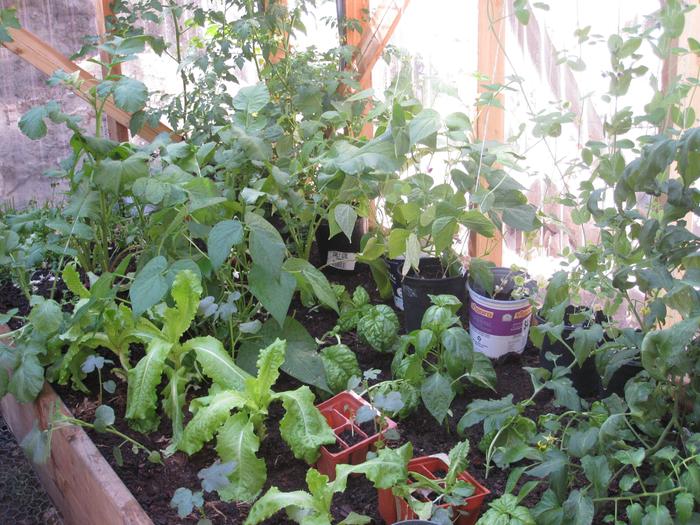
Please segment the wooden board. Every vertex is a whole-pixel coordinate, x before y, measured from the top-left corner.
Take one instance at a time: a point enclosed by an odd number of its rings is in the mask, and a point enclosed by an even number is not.
[[[46,464],[33,466],[43,486],[63,517],[65,525],[153,525],[151,520],[81,427],[67,427],[55,431],[52,436],[51,454]],[[21,404],[10,394],[0,400],[0,412],[18,441],[31,431],[36,421],[44,430],[57,401],[63,414],[70,415],[69,411],[49,384],[45,384],[35,403]],[[0,334],[4,331],[5,326],[0,326]]]

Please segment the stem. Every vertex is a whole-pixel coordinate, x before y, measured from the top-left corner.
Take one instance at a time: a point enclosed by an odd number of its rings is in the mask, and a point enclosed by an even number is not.
[[[607,497],[593,498],[594,503],[610,501],[616,502],[619,501],[623,501],[634,500],[652,497],[659,497],[670,494],[688,490],[684,487],[675,487],[675,488],[666,490],[658,492],[645,492],[637,494],[633,494],[626,496]]]

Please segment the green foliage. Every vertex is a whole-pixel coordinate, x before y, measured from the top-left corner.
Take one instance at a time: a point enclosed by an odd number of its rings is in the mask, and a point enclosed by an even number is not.
[[[392,308],[386,305],[378,304],[366,310],[357,322],[357,332],[362,341],[370,346],[375,350],[379,352],[391,352],[398,338],[399,323],[397,315]]]
[[[496,378],[494,369],[489,359],[473,350],[471,337],[460,325],[459,318],[454,314],[461,304],[455,296],[430,296],[433,303],[426,311],[422,321],[422,328],[402,337],[392,363],[392,373],[394,378],[402,380],[420,392],[420,397],[428,410],[438,422],[442,423],[450,412],[450,407],[455,396],[462,389],[461,380],[466,379],[475,384],[489,388],[494,388]]]
[[[309,492],[299,491],[287,493],[279,491],[277,487],[270,488],[253,506],[245,522],[246,525],[254,525],[271,517],[281,510],[286,510],[288,517],[299,523],[332,524],[331,506],[334,494],[345,490],[349,476],[353,474],[363,474],[378,488],[389,488],[405,480],[407,476],[407,464],[413,451],[410,442],[398,449],[382,448],[375,457],[357,465],[337,465],[335,479],[329,483],[328,477],[313,469],[308,470],[306,480]],[[368,519],[363,519],[359,516],[352,514],[340,523],[348,524],[369,523]]]
[[[233,387],[229,384],[218,382],[216,376],[212,375],[214,383],[209,395],[192,400],[190,410],[196,413],[184,429],[182,437],[174,446],[189,454],[194,454],[216,436],[218,453],[222,460],[235,462],[239,468],[229,476],[230,484],[217,490],[221,497],[228,501],[252,501],[263,487],[267,473],[265,462],[255,454],[266,434],[265,421],[270,403],[280,400],[286,413],[280,422],[280,434],[297,458],[312,464],[318,459],[320,445],[335,443],[336,438],[325,418],[314,406],[314,394],[305,386],[292,391],[274,392],[272,388],[279,377],[279,371],[285,360],[285,342],[278,339],[259,352],[257,363],[257,376],[246,378],[243,385]]]

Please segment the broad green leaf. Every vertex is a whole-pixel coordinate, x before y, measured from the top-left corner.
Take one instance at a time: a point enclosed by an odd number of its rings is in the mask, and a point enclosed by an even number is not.
[[[515,229],[528,232],[536,229],[540,226],[540,222],[537,218],[536,213],[536,208],[529,204],[524,204],[522,205],[505,208],[503,211],[503,222]]]
[[[574,340],[573,348],[578,365],[582,366],[591,353],[597,346],[599,341],[601,341],[603,337],[603,327],[599,324],[595,323],[589,328],[585,328],[579,327],[575,329],[573,334]]]
[[[356,148],[348,149],[333,162],[335,167],[351,175],[357,174],[367,170],[375,170],[387,173],[392,173],[396,171],[400,168],[401,164],[395,155],[395,151],[393,141],[382,138],[377,138],[368,142],[360,148]]]
[[[377,489],[391,488],[406,480],[408,473],[407,465],[413,454],[412,444],[409,442],[396,449],[385,447],[381,449],[375,457],[357,465],[347,465],[341,464],[336,467],[336,478],[333,483],[334,491],[340,492],[345,491],[348,477],[352,474],[364,474],[373,484]]]
[[[129,294],[132,304],[132,309],[135,316],[139,316],[163,299],[168,290],[168,284],[164,274],[168,266],[167,261],[164,256],[157,256],[149,261],[136,275],[130,287]]]
[[[93,179],[98,188],[113,195],[119,195],[125,186],[133,184],[139,178],[147,177],[149,173],[148,160],[149,162],[149,156],[145,154],[135,154],[123,160],[103,159],[97,162],[94,168]]]
[[[612,472],[610,469],[607,457],[603,456],[586,456],[582,458],[581,463],[585,474],[588,479],[593,485],[596,496],[601,497],[607,494],[608,487],[612,478]]]
[[[245,214],[245,223],[250,232],[249,239],[249,250],[254,263],[260,268],[264,269],[266,274],[271,276],[277,279],[279,275],[286,252],[286,246],[278,231],[271,224],[258,214],[250,212]]]
[[[287,313],[296,287],[296,281],[294,276],[285,271],[275,273],[271,273],[267,267],[254,263],[248,275],[250,292],[259,300],[262,305],[278,323],[282,327]]]
[[[588,454],[593,448],[597,442],[599,430],[597,427],[592,427],[585,430],[576,430],[571,432],[567,446],[568,453],[575,457],[581,458]]]
[[[208,254],[214,269],[218,269],[224,262],[228,258],[231,248],[243,241],[243,227],[239,220],[225,220],[218,223],[213,227],[208,236],[207,245]]]
[[[394,259],[405,254],[406,250],[406,242],[410,232],[404,229],[394,228],[390,232],[387,245],[388,245],[388,257]]]
[[[578,490],[573,490],[563,505],[565,516],[571,521],[567,522],[573,525],[592,525],[595,513],[594,504],[590,497]]]
[[[261,348],[270,345],[278,338],[286,341],[287,349],[282,370],[302,382],[329,392],[322,361],[317,349],[318,345],[315,340],[297,320],[288,317],[281,328],[275,320],[268,320],[254,339],[244,342],[237,354],[237,363],[245,370],[252,374],[256,374],[256,363]]]
[[[43,335],[48,336],[55,333],[60,329],[63,319],[63,313],[59,304],[55,301],[51,299],[46,299],[40,298],[38,303],[33,307],[29,315],[29,319],[34,329]]]
[[[307,386],[303,386],[295,390],[279,393],[285,411],[285,415],[280,422],[280,434],[290,447],[295,457],[304,460],[310,465],[318,459],[320,446],[336,443],[336,437],[324,417],[314,405],[315,396]]]
[[[421,386],[421,397],[426,407],[433,417],[441,424],[448,412],[451,404],[455,396],[455,393],[452,388],[450,379],[446,378],[441,374],[436,372],[425,380]]]
[[[626,450],[622,450],[615,452],[614,456],[616,460],[617,460],[624,465],[631,465],[635,467],[640,467],[644,460],[646,452],[644,448],[636,448],[638,449]]]
[[[218,433],[216,449],[219,456],[223,462],[236,462],[237,468],[229,475],[230,485],[218,490],[219,495],[223,501],[236,501],[245,502],[254,500],[262,489],[266,479],[266,469],[265,462],[256,456],[259,446],[259,439],[254,431],[253,424],[245,413],[241,412],[229,418],[225,425]]]
[[[337,298],[329,282],[323,273],[306,260],[298,258],[289,258],[283,265],[283,269],[287,272],[291,273],[296,279],[300,289],[306,286],[310,286],[314,294],[319,300],[323,304],[331,308],[338,313],[339,310],[337,302]]]
[[[264,521],[271,517],[279,511],[293,508],[300,509],[311,509],[315,508],[314,498],[308,493],[303,491],[285,492],[280,492],[277,487],[271,487],[261,498],[257,500],[250,510],[244,525],[255,525]]]
[[[47,430],[42,431],[38,426],[38,422],[34,421],[32,430],[27,433],[20,443],[20,445],[27,457],[35,464],[41,465],[46,463],[50,457],[51,453],[51,432]]]
[[[356,355],[350,348],[343,344],[338,344],[321,349],[321,356],[325,371],[327,384],[333,393],[338,393],[347,389],[348,380],[354,377],[361,377],[362,375]]]
[[[263,81],[254,85],[241,88],[233,99],[232,103],[234,108],[238,111],[242,111],[251,116],[264,108],[270,102],[270,95],[267,86]]]
[[[116,105],[121,109],[130,113],[134,113],[143,109],[148,98],[148,89],[141,81],[123,76],[115,85],[114,90],[114,100]]]
[[[478,423],[484,420],[484,434],[488,434],[500,428],[505,421],[518,413],[516,408],[513,404],[513,397],[510,393],[509,395],[498,400],[478,400],[474,401],[468,405],[467,412],[463,415],[458,424],[458,432],[463,433],[465,429]]]
[[[32,347],[26,346],[17,346],[17,350],[19,357],[19,361],[16,367],[13,368],[7,387],[7,391],[13,395],[20,403],[29,403],[34,401],[43,387],[44,381],[44,369],[37,356],[37,350]]]
[[[414,117],[408,124],[410,140],[411,145],[425,142],[441,128],[441,119],[439,113],[432,109],[424,109]]]
[[[46,136],[48,130],[44,120],[48,116],[45,106],[39,106],[31,109],[24,113],[20,119],[18,125],[21,131],[29,138],[33,140],[37,140]]]
[[[333,214],[336,222],[349,241],[352,241],[352,235],[358,216],[353,207],[347,204],[338,204],[334,209]]]
[[[459,223],[466,227],[468,229],[486,237],[493,237],[496,229],[492,221],[481,212],[475,209],[471,209],[463,212],[459,217]]]
[[[522,506],[518,505],[518,498],[512,494],[504,494],[503,496],[489,503],[489,509],[481,518],[479,522],[482,525],[535,525],[535,521],[527,508]]]
[[[247,399],[240,393],[232,390],[226,390],[213,396],[207,405],[200,407],[185,428],[181,438],[177,444],[177,448],[191,455],[199,451],[203,445],[213,439],[214,435],[229,418],[233,409],[243,407]]]
[[[223,388],[237,390],[244,390],[246,381],[252,376],[235,364],[230,356],[225,350],[222,343],[217,339],[211,336],[192,338],[183,344],[183,351],[194,350],[197,360],[206,376],[210,378],[217,384]]]
[[[558,449],[551,448],[546,451],[544,460],[539,464],[531,468],[527,472],[528,474],[535,477],[543,478],[557,472],[559,472],[565,469],[568,463],[567,457],[563,452]]]
[[[173,345],[159,338],[153,338],[146,349],[146,355],[138,362],[136,366],[128,371],[128,384],[126,418],[132,420],[136,420],[137,424],[153,427],[157,421],[156,415],[158,398],[157,393],[157,388],[161,381],[166,359]]]

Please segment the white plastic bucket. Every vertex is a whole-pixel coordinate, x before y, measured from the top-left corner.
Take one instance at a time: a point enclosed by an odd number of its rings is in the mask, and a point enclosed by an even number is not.
[[[532,307],[528,299],[510,300],[499,300],[488,298],[474,291],[468,282],[467,287],[470,299],[469,310],[469,329],[474,349],[493,359],[509,353],[522,353],[527,343],[532,313]],[[494,278],[498,281],[507,276],[510,270],[506,268],[493,268]]]

